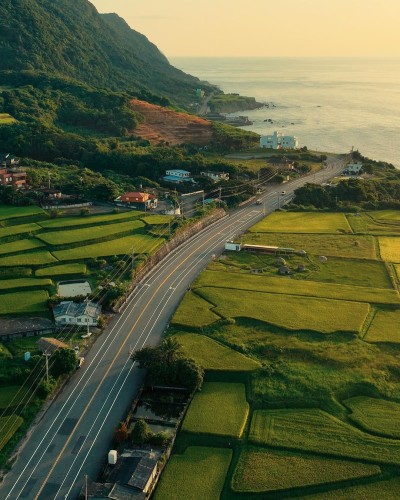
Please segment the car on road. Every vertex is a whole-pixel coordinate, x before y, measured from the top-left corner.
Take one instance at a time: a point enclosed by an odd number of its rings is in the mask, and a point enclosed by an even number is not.
[[[260,200],[256,200],[256,205],[261,205],[262,203],[262,201]]]
[[[77,360],[76,369],[82,368],[81,367],[83,364],[85,360],[85,358],[83,357],[79,357]]]

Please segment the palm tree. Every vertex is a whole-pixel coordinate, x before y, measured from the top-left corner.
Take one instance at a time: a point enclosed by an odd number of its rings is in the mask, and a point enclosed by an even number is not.
[[[180,357],[180,350],[181,346],[175,337],[169,336],[163,340],[159,347],[160,359],[168,365],[170,365]]]

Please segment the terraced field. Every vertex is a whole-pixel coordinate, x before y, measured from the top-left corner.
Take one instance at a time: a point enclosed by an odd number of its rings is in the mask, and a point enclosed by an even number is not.
[[[398,344],[400,343],[400,331],[399,327],[400,323],[400,310],[396,310],[392,311],[388,310],[378,310],[376,313],[368,330],[364,338],[365,341],[373,343],[388,342]]]
[[[244,493],[270,492],[275,491],[327,483],[333,483],[346,480],[373,476],[380,473],[380,466],[347,461],[330,459],[304,455],[295,455],[287,453],[252,447],[246,447],[242,451],[232,479],[232,488],[235,492]]]
[[[228,449],[201,447],[188,447],[184,454],[172,456],[167,465],[153,499],[158,500],[174,499],[175,500],[196,500],[219,499],[224,485],[226,475],[231,461],[232,451]]]
[[[383,237],[379,237],[379,242],[380,252],[381,256],[384,261],[389,262],[400,263],[400,237],[387,237],[381,236]]]
[[[249,406],[246,399],[246,393],[244,384],[232,383],[222,383],[206,382],[201,391],[196,394],[191,404],[183,423],[182,430],[186,432],[198,434],[209,434],[236,438],[240,438],[243,432],[247,419],[249,411]]]
[[[344,401],[345,406],[351,411],[350,418],[362,428],[368,432],[379,435],[383,435],[388,437],[400,439],[400,403],[391,402],[386,400],[361,396],[358,396]]]
[[[12,242],[6,244],[0,245],[0,255],[20,252],[34,249],[39,248],[44,246],[44,243],[34,238],[29,239],[24,239]]]

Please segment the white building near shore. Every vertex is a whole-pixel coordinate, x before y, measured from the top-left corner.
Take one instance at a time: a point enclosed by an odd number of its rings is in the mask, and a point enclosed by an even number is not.
[[[299,145],[297,136],[284,135],[280,132],[275,131],[274,134],[270,135],[260,136],[260,148],[281,149],[298,149]]]
[[[353,163],[348,163],[343,172],[345,174],[356,175],[360,174],[361,171],[363,166],[362,162],[357,162]]]

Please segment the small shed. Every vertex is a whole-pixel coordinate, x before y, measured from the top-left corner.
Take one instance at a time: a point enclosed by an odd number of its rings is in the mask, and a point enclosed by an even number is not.
[[[240,251],[241,249],[241,244],[239,243],[235,243],[232,241],[226,241],[225,244],[225,250],[236,251]]]
[[[68,349],[69,347],[68,345],[63,342],[62,342],[57,339],[49,337],[50,338],[43,338],[39,339],[38,344],[38,350],[43,353],[49,354],[53,354],[56,350],[61,349]]]

